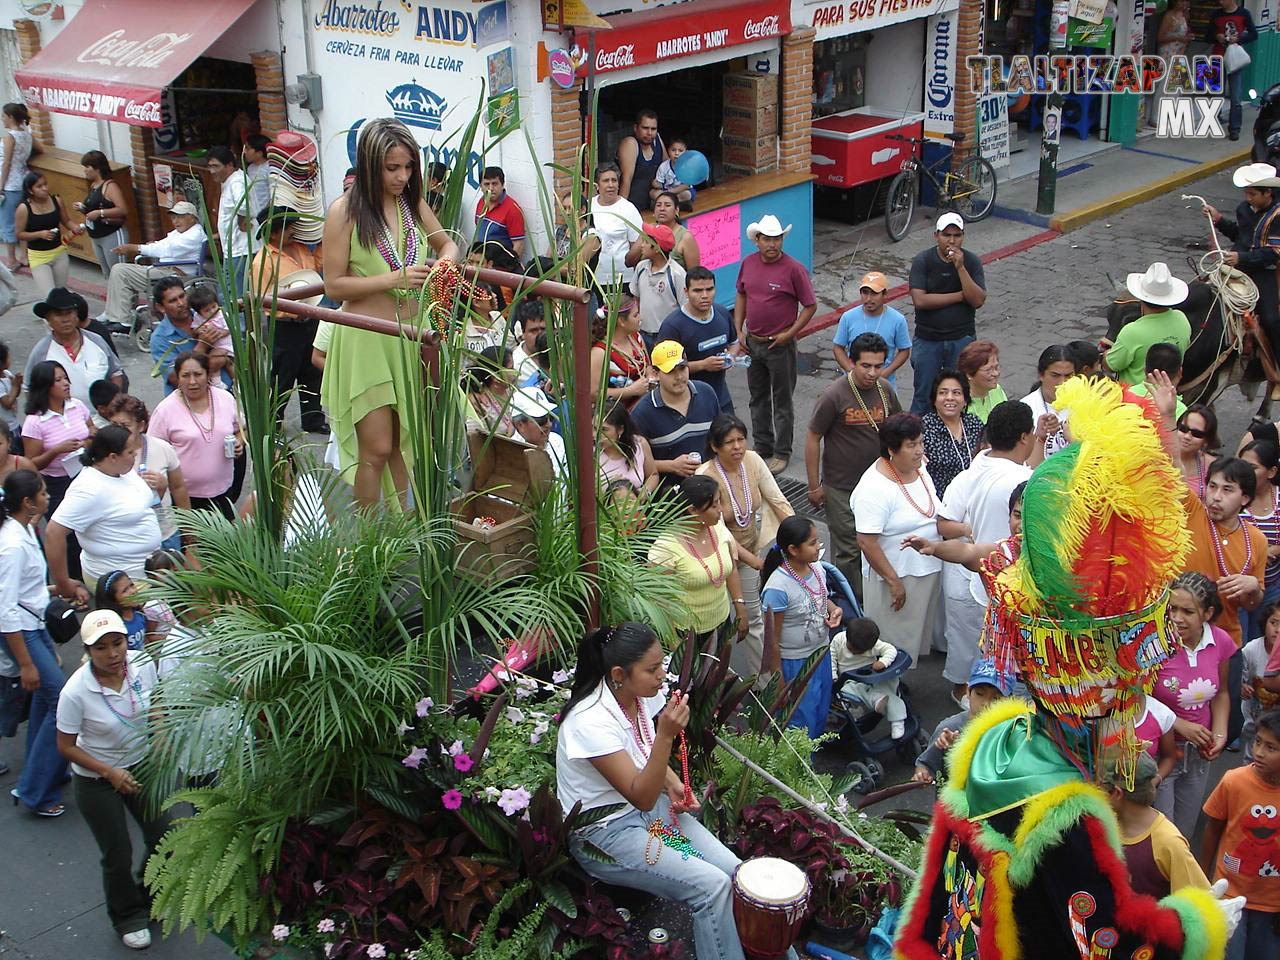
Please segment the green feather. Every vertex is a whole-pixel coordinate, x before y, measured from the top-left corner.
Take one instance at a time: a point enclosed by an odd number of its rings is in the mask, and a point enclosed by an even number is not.
[[[1089,618],[1072,609],[1075,604],[1083,605],[1085,598],[1081,592],[1069,560],[1061,554],[1059,547],[1064,538],[1063,528],[1073,475],[1080,452],[1080,445],[1075,443],[1059,451],[1036,468],[1027,484],[1022,503],[1022,526],[1023,534],[1022,561],[1027,564],[1031,580],[1040,596],[1044,615],[1068,621]]]

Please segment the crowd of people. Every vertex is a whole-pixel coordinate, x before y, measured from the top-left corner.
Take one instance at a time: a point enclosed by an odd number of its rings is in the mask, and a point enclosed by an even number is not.
[[[980,645],[991,601],[982,565],[1019,554],[1022,492],[1034,469],[1072,443],[1070,411],[1056,406],[1059,387],[1073,378],[1115,377],[1135,396],[1164,396],[1179,378],[1192,327],[1180,309],[1188,287],[1161,262],[1126,278],[1141,313],[1110,341],[1045,344],[1029,392],[1004,390],[998,343],[978,338],[977,321],[987,296],[981,260],[964,246],[965,220],[946,212],[909,270],[914,324],[887,302],[888,279],[878,270],[861,277],[858,304],[840,316],[831,354],[840,371],[809,411],[802,445],[807,499],[827,528],[797,513],[778,484],[794,453],[797,341],[817,309],[810,273],[784,249],[790,226],[767,214],[746,229],[757,250],[743,260],[728,309],[679,214],[694,194],[658,171],[672,162],[647,111],[614,162],[597,166],[592,198],[562,197],[547,259],[533,256],[522,213],[497,166],[483,170],[472,263],[543,275],[572,238],[596,290],[590,377],[598,415],[596,479],[604,501],[640,514],[658,497],[684,510],[685,525],[657,538],[646,560],[670,571],[686,602],[681,630],[731,641],[731,667],[742,676],[796,678],[819,656],[790,722],[818,737],[840,697],[855,697],[885,718],[889,739],[906,738],[907,708],[896,681],[873,677],[908,658],[914,670],[938,664],[955,704],[916,763],[917,779],[936,780],[959,729],[993,702],[1022,693]],[[8,677],[0,735],[13,735],[16,703],[29,701],[26,761],[13,798],[37,816],[58,817],[70,762],[78,804],[102,848],[109,915],[128,947],[150,942],[123,824],[125,808],[141,822],[150,845],[164,828],[137,805],[135,725],[159,674],[143,649],[164,618],[136,603],[136,585],[190,544],[173,508],[237,515],[246,464],[231,334],[212,289],[186,283],[207,242],[193,206],[177,203],[172,233],[154,244],[130,245],[117,224],[120,202],[95,157],[97,197],[82,212],[109,282],[106,318],[90,318],[87,302],[66,288],[52,234],[77,226],[48,188],[24,181],[11,236],[48,270],[48,295],[33,308],[49,329],[18,374],[0,344],[0,419],[7,434],[0,554],[0,676]],[[1249,810],[1280,807],[1280,450],[1276,424],[1256,424],[1237,446],[1224,448],[1212,407],[1178,405],[1172,413],[1191,551],[1169,594],[1177,653],[1161,667],[1139,730],[1151,762],[1114,798],[1128,844],[1162,870],[1173,848],[1182,884],[1220,873],[1250,899],[1249,914],[1280,915],[1280,847],[1246,871],[1238,851]],[[363,125],[345,193],[328,208],[322,244],[293,237],[299,212],[267,194],[257,215],[244,213],[258,186],[229,150],[213,155],[225,199],[214,216],[235,284],[266,293],[285,275],[316,270],[332,302],[351,312],[400,322],[414,318],[429,259],[460,260],[463,251],[436,217],[445,170],[422,169],[414,136],[394,119]],[[714,855],[679,882],[644,869],[628,828],[674,798],[666,760],[689,711],[677,696],[660,712],[661,649],[647,626],[610,627],[585,639],[557,757],[563,803],[631,805],[580,836],[615,856],[612,868],[578,857],[592,874],[692,902],[698,948],[735,957],[725,898],[733,856],[699,834],[698,848]],[[413,462],[402,413],[421,384],[419,350],[407,340],[280,316],[273,366],[281,391],[299,390],[303,429],[331,435],[331,459],[361,506],[407,497]],[[468,430],[545,450],[558,477],[568,476],[559,412],[569,391],[551,369],[543,303],[478,283],[466,327]],[[151,347],[165,398],[152,409],[130,392],[102,319],[125,325],[144,288],[159,316]],[[94,610],[81,627],[87,662],[66,682],[45,620],[51,597]],[[1280,933],[1261,919],[1243,925],[1244,957],[1276,956]],[[1206,798],[1208,765],[1226,750],[1245,762]],[[735,412],[727,372],[745,365],[749,423]],[[6,107],[6,160],[23,149],[22,129]],[[1184,847],[1203,814],[1206,844],[1198,867]],[[138,253],[173,262],[156,273],[126,259]],[[905,408],[895,375],[910,364],[913,386]],[[263,242],[250,259],[247,233],[258,228]],[[1246,254],[1255,235],[1237,232]]]

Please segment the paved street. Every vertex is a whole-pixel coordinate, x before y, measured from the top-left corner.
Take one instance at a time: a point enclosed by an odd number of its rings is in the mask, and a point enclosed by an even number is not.
[[[1104,332],[1103,314],[1116,286],[1127,272],[1143,270],[1152,260],[1166,260],[1181,277],[1190,278],[1186,257],[1198,257],[1207,241],[1206,222],[1196,205],[1180,199],[1180,190],[1070,233],[1046,240],[985,267],[990,298],[979,316],[979,335],[996,340],[1001,346],[1002,382],[1009,396],[1017,398],[1032,389],[1037,354],[1047,345],[1079,338],[1095,340]],[[39,820],[6,804],[0,810],[0,830],[10,868],[0,873],[0,955],[22,960],[59,960],[71,956],[94,958],[123,956],[129,953],[112,934],[103,909],[95,846],[70,797],[68,814],[59,820]],[[818,288],[822,300],[819,315],[855,298],[857,280],[868,268],[883,270],[894,285],[904,281],[911,256],[932,242],[928,210],[902,244],[888,244],[880,221],[857,227],[825,222],[819,224]],[[801,343],[802,375],[797,394],[797,455],[786,474],[803,481],[803,429],[816,396],[838,371],[830,352],[831,328],[805,338]],[[29,310],[35,296],[29,278],[23,278],[20,304],[0,321],[0,338],[9,344],[19,369],[43,328]],[[994,217],[971,228],[966,246],[982,255],[1038,237],[1044,228]],[[934,657],[911,680],[927,726],[954,710]],[[153,405],[159,398],[158,384],[149,378],[150,361],[128,344],[119,348],[135,393]],[[154,945],[151,956],[195,958],[227,957],[230,953],[216,940],[197,946],[191,936]],[[1232,444],[1247,423],[1251,409],[1233,389],[1218,402],[1223,438]],[[1238,200],[1226,173],[1184,188],[1229,211]],[[21,740],[0,742],[0,758],[17,770],[22,766]],[[736,407],[744,414],[748,407],[743,374],[730,374]],[[925,807],[932,799],[930,790],[897,799],[891,805]],[[910,365],[899,372],[899,394],[905,402],[911,395]],[[96,270],[77,263],[77,278],[101,282]],[[905,767],[890,765],[890,781],[906,778]],[[74,667],[75,650],[64,648],[67,673]],[[5,792],[17,782],[13,772],[0,780]],[[1219,771],[1240,758],[1228,753],[1217,765]],[[823,764],[840,765],[841,758],[827,754]],[[905,298],[893,304],[912,316]]]

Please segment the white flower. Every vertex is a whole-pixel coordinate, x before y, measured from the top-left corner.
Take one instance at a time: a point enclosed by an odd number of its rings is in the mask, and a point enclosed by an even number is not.
[[[324,882],[318,880],[313,883],[313,888],[315,893],[318,894],[322,892],[325,888]]]
[[[367,948],[367,956],[373,960],[379,960],[386,957],[386,947],[381,943],[372,943]]]
[[[322,918],[317,924],[317,932],[324,933],[332,932],[336,929],[335,921],[330,918]]]
[[[497,800],[501,795],[501,791],[495,787],[489,786],[484,788],[484,795],[491,800]]]
[[[513,723],[523,723],[525,719],[525,714],[520,708],[513,706],[506,707],[506,718]],[[516,695],[519,695],[518,690]]]
[[[455,740],[449,747],[447,751],[448,755],[452,756],[456,756],[464,752],[465,748],[461,740]]]
[[[522,685],[518,685],[515,689],[515,695],[518,700],[526,699],[534,695],[536,691],[536,685],[532,688]]]
[[[541,735],[547,733],[549,730],[549,722],[545,720],[541,720],[534,725],[533,733]]]
[[[272,936],[277,941],[283,941],[289,937],[291,931],[289,926],[281,924],[277,924],[272,929]]]
[[[569,673],[562,669],[553,672],[552,677],[552,682],[557,685],[566,683],[569,679]]]
[[[512,675],[505,665],[499,666],[493,671],[494,675],[498,680],[505,681],[510,679]]]
[[[535,732],[530,734],[530,745],[537,745],[540,741],[543,736],[539,733]]]
[[[834,808],[836,812],[842,815],[846,814],[850,811],[850,806],[846,797],[844,794],[840,794],[834,801]]]
[[[668,683],[678,682],[679,678],[678,675],[668,672],[666,674],[666,679]]]
[[[1209,679],[1202,677],[1197,677],[1180,690],[1177,695],[1179,707],[1186,710],[1208,703],[1213,700],[1217,692],[1217,685]]]
[[[424,697],[416,703],[415,708],[418,717],[426,717],[431,708],[435,705],[431,697]]]
[[[404,737],[407,732],[415,730],[416,728],[402,721],[397,728],[399,736]]]
[[[323,944],[324,956],[327,958],[331,957],[334,949],[335,949],[335,943],[331,942],[327,942]]]

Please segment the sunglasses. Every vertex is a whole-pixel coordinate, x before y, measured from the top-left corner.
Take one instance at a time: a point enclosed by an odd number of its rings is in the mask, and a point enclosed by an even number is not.
[[[1190,434],[1193,438],[1202,440],[1208,438],[1209,432],[1205,430],[1192,428],[1188,425],[1180,422],[1177,426],[1178,432]]]
[[[527,416],[519,418],[534,423],[540,427],[547,427],[550,423],[550,415],[539,417],[529,417]]]

